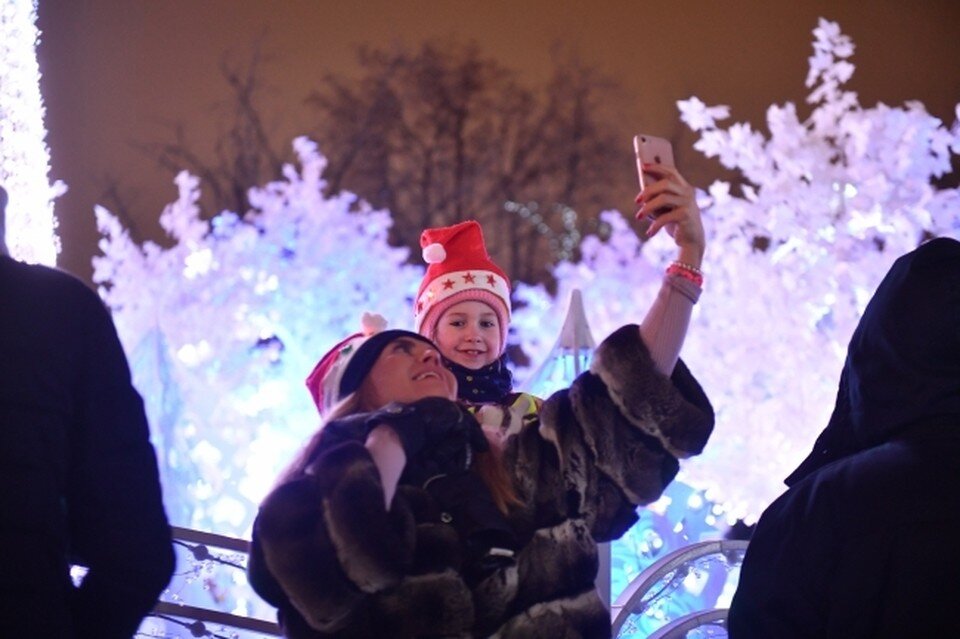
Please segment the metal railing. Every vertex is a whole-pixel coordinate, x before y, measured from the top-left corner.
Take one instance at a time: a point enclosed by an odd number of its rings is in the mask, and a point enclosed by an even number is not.
[[[617,637],[626,632],[629,619],[635,615],[642,615],[650,611],[661,601],[677,591],[690,573],[701,569],[704,562],[718,561],[730,567],[739,567],[749,542],[742,540],[712,540],[692,544],[673,551],[649,566],[631,581],[611,606],[612,636]],[[724,626],[727,612],[724,608],[695,611],[675,619],[667,619],[661,627],[648,637],[662,639],[684,637],[689,630],[701,626]]]
[[[149,616],[189,630],[192,636],[216,638],[237,635],[233,632],[228,635],[218,634],[227,629],[257,633],[261,636],[272,637],[282,637],[279,625],[275,622],[253,617],[249,617],[179,601],[168,601],[160,600]],[[175,546],[189,551],[192,563],[196,564],[191,572],[196,572],[206,563],[245,571],[251,543],[247,540],[179,527],[172,527]],[[226,551],[234,556],[225,555],[217,551]]]

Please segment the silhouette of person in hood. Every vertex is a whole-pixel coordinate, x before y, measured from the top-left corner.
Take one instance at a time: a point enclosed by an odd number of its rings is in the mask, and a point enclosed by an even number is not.
[[[811,453],[786,480],[789,489],[762,514],[748,548],[727,621],[731,639],[771,637],[781,638],[937,637],[958,625],[953,605],[959,594],[960,555],[956,549],[960,524],[960,242],[940,237],[897,259],[877,290],[852,337],[841,377],[835,410]]]

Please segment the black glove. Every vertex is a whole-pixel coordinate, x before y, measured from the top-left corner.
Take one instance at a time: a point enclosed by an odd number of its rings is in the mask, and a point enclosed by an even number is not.
[[[392,403],[366,417],[367,428],[371,430],[381,424],[389,426],[397,433],[407,458],[407,464],[401,482],[414,484],[420,486],[430,477],[464,470],[470,467],[474,453],[487,450],[489,445],[478,422],[468,411],[457,403],[446,399],[433,397],[406,404]]]

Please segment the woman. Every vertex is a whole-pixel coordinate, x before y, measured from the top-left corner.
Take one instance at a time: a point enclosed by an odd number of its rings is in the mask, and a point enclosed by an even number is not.
[[[699,386],[681,362],[670,379],[657,372],[635,325],[619,329],[597,348],[592,370],[546,401],[534,420],[502,424],[486,434],[454,400],[457,386],[429,340],[412,332],[390,331],[354,335],[337,346],[320,363],[307,381],[327,421],[264,502],[254,528],[250,575],[256,591],[277,608],[287,637],[609,637],[609,615],[596,592],[597,543],[617,538],[636,520],[635,506],[655,501],[678,470],[677,458],[700,453],[713,425],[712,409]]]

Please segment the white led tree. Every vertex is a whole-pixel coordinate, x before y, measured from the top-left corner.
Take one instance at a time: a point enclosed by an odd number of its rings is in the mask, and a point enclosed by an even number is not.
[[[101,207],[97,212],[103,256],[94,259],[94,278],[111,309],[133,369],[135,384],[144,396],[160,458],[167,508],[174,524],[226,534],[247,535],[259,503],[283,467],[320,422],[303,380],[327,349],[358,329],[361,312],[372,309],[391,319],[395,328],[410,328],[413,297],[423,270],[406,264],[407,250],[389,247],[386,235],[392,222],[388,212],[372,210],[349,192],[326,198],[322,173],[326,163],[312,142],[300,137],[294,143],[301,167],[285,166],[284,179],[250,191],[249,199],[255,208],[242,216],[225,211],[208,221],[199,217],[200,181],[185,172],[176,177],[180,198],[165,209],[159,221],[175,243],[166,249],[152,243],[136,246],[115,217]]]
[[[865,109],[844,85],[853,73],[853,44],[835,24],[822,19],[816,28],[808,78],[810,115],[801,121],[794,104],[769,107],[767,114],[768,137],[744,122],[722,129],[716,122],[729,116],[727,106],[708,106],[696,98],[679,103],[681,119],[701,135],[694,147],[741,175],[738,185],[716,181],[701,199],[708,236],[705,290],[682,354],[707,389],[717,411],[717,428],[704,454],[684,464],[681,479],[706,491],[727,518],[753,520],[783,488],[782,480],[809,450],[832,410],[846,344],[869,297],[894,259],[929,237],[960,234],[960,190],[936,190],[930,180],[950,171],[951,154],[960,153],[960,126],[947,127],[915,101],[896,108],[881,104]],[[625,321],[640,321],[675,250],[666,236],[642,245],[618,213],[603,216],[613,229],[608,243],[589,236],[582,244],[583,261],[556,267],[561,309],[571,288],[582,289],[589,320],[598,338]],[[516,325],[523,344],[535,361],[548,348],[553,327],[543,320],[553,302],[540,288],[522,288],[520,294],[530,305],[516,313]]]
[[[66,189],[61,182],[49,183],[49,151],[45,142],[44,112],[39,85],[40,74],[35,50],[39,38],[35,0],[0,0],[0,183],[11,197],[6,214],[6,244],[13,257],[29,262],[54,265],[60,248],[53,211],[53,200]]]

